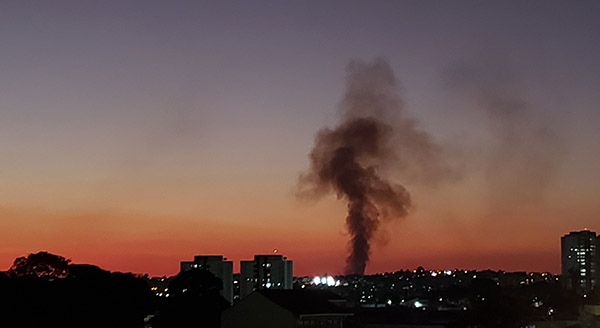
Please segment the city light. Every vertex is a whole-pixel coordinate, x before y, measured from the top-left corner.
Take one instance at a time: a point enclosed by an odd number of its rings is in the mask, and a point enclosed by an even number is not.
[[[333,277],[332,276],[328,276],[326,280],[327,284],[327,286],[335,286],[336,283]]]
[[[314,285],[322,285],[331,287],[334,286],[340,286],[341,284],[340,280],[333,279],[335,278],[331,276],[325,276],[321,277],[319,276],[315,276],[312,281],[313,286]]]

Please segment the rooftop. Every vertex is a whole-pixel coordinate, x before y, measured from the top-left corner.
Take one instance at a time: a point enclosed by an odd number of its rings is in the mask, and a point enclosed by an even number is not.
[[[351,312],[344,309],[333,304],[331,301],[339,301],[344,300],[337,295],[329,291],[313,290],[262,290],[257,292],[259,293],[271,301],[297,315],[318,314],[350,314]]]

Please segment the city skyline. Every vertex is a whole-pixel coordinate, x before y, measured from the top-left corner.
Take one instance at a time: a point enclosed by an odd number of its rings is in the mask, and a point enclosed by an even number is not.
[[[310,167],[309,157],[319,130],[335,128],[340,123],[349,62],[387,62],[397,81],[394,90],[405,117],[439,146],[452,175],[440,180],[393,160],[380,166],[384,177],[407,188],[413,202],[406,217],[385,223],[374,237],[366,274],[414,268],[560,272],[560,236],[583,228],[598,231],[600,181],[596,166],[600,159],[600,95],[596,90],[600,82],[600,4],[596,1],[522,1],[388,2],[346,1],[288,3],[227,1],[216,3],[138,1],[58,2],[4,2],[0,4],[0,157],[0,269],[8,269],[14,258],[43,250],[116,271],[169,275],[179,271],[179,262],[196,254],[224,254],[239,272],[239,261],[255,254],[269,254],[276,249],[293,261],[296,275],[342,274],[346,263],[348,236],[344,226],[347,206],[333,194],[311,202],[296,197],[299,176]],[[393,141],[402,144],[402,133]]]
[[[244,265],[251,264],[245,271],[248,273],[255,271],[255,264],[257,259],[268,259],[272,258],[282,260],[291,263],[293,259],[288,259],[284,254],[280,254],[278,249],[274,249],[271,253],[261,253],[253,255],[254,260],[248,260],[251,256],[247,255],[236,262],[222,253],[198,254],[193,255],[194,261],[179,261],[179,268],[176,273],[194,269],[201,270],[207,270],[219,277],[222,269],[219,263],[227,263],[225,272],[229,271],[230,274],[241,275],[244,270]],[[549,271],[534,271],[510,270],[486,268],[470,268],[458,267],[432,268],[423,266],[398,268],[392,270],[366,273],[366,275],[371,275],[386,274],[403,271],[413,271],[424,270],[428,272],[436,272],[443,273],[455,271],[490,271],[512,273],[520,273],[524,272],[541,274],[546,273],[561,275],[565,275],[565,272],[574,264],[566,264],[566,261],[571,261],[571,256],[567,255],[569,251],[565,247],[564,240],[566,237],[582,235],[591,235],[596,236],[595,232],[588,229],[578,231],[572,231],[560,238],[561,249],[559,274]],[[289,277],[318,277],[322,276],[322,278],[332,277],[332,273],[324,272],[311,273],[313,274],[294,274]],[[37,252],[29,253],[29,257],[35,253],[61,257],[63,256],[58,254],[53,254],[44,250]],[[337,273],[333,276],[357,276],[353,273]],[[136,274],[147,276],[148,272],[132,272]],[[595,253],[586,255],[586,259],[589,256],[595,258]],[[84,263],[77,263],[73,262],[74,265],[89,265]],[[216,269],[211,267],[216,263],[219,265]],[[289,275],[294,270],[290,269],[287,271]],[[65,257],[67,261],[71,262],[71,258]],[[159,278],[162,276],[154,276],[154,278]],[[164,275],[161,277],[166,277],[170,275]],[[213,269],[218,270],[213,273]],[[26,258],[24,254],[22,258]]]

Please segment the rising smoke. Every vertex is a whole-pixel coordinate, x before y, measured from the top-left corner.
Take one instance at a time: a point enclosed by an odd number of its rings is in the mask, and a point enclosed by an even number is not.
[[[489,189],[489,197],[491,209],[497,212],[539,202],[550,185],[557,169],[562,155],[562,141],[553,126],[552,118],[548,110],[539,104],[532,90],[531,75],[523,69],[518,69],[507,61],[479,58],[472,58],[467,62],[456,65],[444,75],[446,86],[458,96],[474,104],[470,105],[487,116],[489,125],[486,127],[492,138],[486,146],[487,156],[480,155],[484,161],[483,166],[485,181]]]
[[[300,175],[298,187],[300,196],[312,196],[321,197],[332,192],[347,202],[346,227],[350,236],[349,249],[345,270],[347,274],[364,274],[371,252],[371,241],[380,227],[383,219],[397,219],[407,216],[411,207],[411,198],[404,186],[389,181],[383,175],[382,167],[388,165],[406,169],[439,158],[440,147],[432,141],[429,135],[418,128],[418,124],[413,120],[406,118],[397,91],[397,80],[389,64],[383,60],[376,60],[371,63],[356,61],[351,62],[347,68],[346,92],[341,104],[341,121],[335,128],[326,128],[319,131],[315,139],[315,144],[309,156],[310,166],[309,171]],[[422,168],[437,168],[436,165],[423,165]]]

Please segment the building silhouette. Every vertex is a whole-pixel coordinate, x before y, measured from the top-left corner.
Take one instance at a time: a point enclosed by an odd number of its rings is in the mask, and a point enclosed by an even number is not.
[[[244,298],[255,290],[274,289],[292,289],[293,269],[293,262],[282,255],[255,255],[253,261],[241,261],[240,266],[240,298]]]
[[[221,291],[221,294],[228,302],[233,303],[233,265],[232,261],[227,261],[227,259],[220,255],[194,255],[194,261],[184,261],[180,262],[180,270],[181,272],[194,269],[203,269],[209,271],[222,281],[223,287]]]
[[[599,261],[599,255],[597,251],[598,245],[598,237],[595,232],[587,230],[572,232],[561,237],[561,276],[562,282],[565,288],[572,289],[585,296],[595,288],[599,277],[598,267]]]
[[[254,327],[267,328],[293,328],[297,327],[342,328],[345,320],[353,315],[349,310],[336,305],[344,302],[338,295],[326,291],[310,290],[271,290],[263,289],[253,293],[222,313],[221,318],[221,328],[250,328]]]

